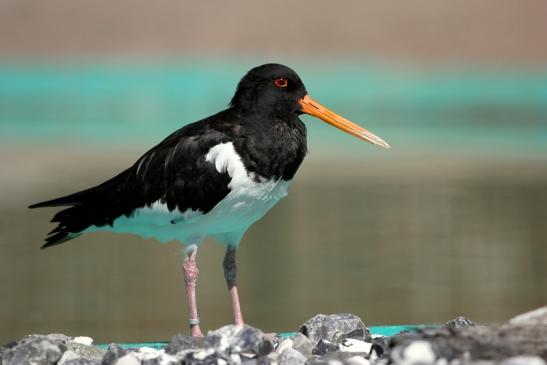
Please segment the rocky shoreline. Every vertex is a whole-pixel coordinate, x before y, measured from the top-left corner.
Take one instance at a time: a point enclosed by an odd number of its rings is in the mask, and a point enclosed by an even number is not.
[[[144,347],[125,349],[116,344],[110,344],[106,350],[93,346],[93,340],[87,337],[69,337],[61,334],[39,335],[29,335],[20,340],[0,346],[0,365],[36,364],[67,365],[169,365],[184,364],[189,365],[230,364],[265,365],[269,364],[288,365],[385,365],[389,364],[412,365],[457,365],[462,364],[485,365],[546,365],[547,355],[547,306],[519,316],[506,323],[494,326],[480,326],[463,317],[456,318],[439,327],[424,328],[413,332],[404,331],[393,336],[372,335],[359,317],[351,314],[317,315],[305,322],[293,336],[286,338],[272,337],[253,327],[229,325],[210,332],[203,338],[193,338],[178,333],[162,350]]]

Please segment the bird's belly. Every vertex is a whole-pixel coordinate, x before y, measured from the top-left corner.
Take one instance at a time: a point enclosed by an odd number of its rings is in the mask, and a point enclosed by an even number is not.
[[[290,181],[278,180],[280,181],[268,181],[254,184],[254,185],[232,191],[209,212],[195,222],[196,228],[201,229],[209,234],[215,234],[245,230],[252,224],[261,218],[280,200],[287,195],[287,191]]]
[[[189,210],[182,212],[176,209],[170,211],[165,204],[158,201],[149,206],[136,209],[129,217],[125,216],[117,217],[112,226],[90,227],[86,232],[101,231],[107,231],[119,233],[129,233],[138,235],[144,238],[154,238],[161,242],[166,242],[174,240],[180,241],[186,244],[199,243],[206,236],[220,236],[231,233],[242,234],[255,222],[265,215],[277,202],[287,195],[287,191],[290,181],[268,181],[241,186],[233,190],[211,210],[205,214],[199,211]]]

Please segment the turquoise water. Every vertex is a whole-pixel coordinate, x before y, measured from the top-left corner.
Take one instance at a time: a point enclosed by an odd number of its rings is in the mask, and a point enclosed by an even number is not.
[[[296,65],[312,96],[326,105],[384,137],[395,147],[453,150],[473,150],[500,153],[532,154],[547,151],[547,71],[460,70],[404,71],[369,65],[318,68]],[[110,146],[114,140],[118,144],[141,144],[145,141],[156,142],[180,126],[207,116],[225,107],[246,67],[235,63],[219,64],[210,62],[174,63],[130,65],[120,63],[100,64],[28,64],[2,63],[0,69],[0,137],[7,140],[32,140]],[[349,148],[357,146],[329,127],[305,117],[309,121],[310,135],[317,143],[328,143]]]

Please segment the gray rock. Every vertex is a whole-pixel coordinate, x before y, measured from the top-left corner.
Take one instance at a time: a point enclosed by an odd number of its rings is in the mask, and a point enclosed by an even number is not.
[[[276,362],[280,365],[302,365],[306,363],[306,357],[296,350],[291,348],[285,348],[278,357]]]
[[[186,365],[215,365],[222,361],[222,360],[229,364],[236,362],[234,358],[225,354],[214,349],[205,349],[199,351],[188,353],[184,359],[183,363]]]
[[[71,351],[83,358],[94,360],[101,360],[104,355],[107,352],[94,346],[89,346],[84,344],[72,342],[67,342],[67,351]]]
[[[293,338],[293,348],[301,353],[307,358],[311,356],[314,346],[315,345],[313,341],[301,333],[297,333]]]
[[[312,352],[313,355],[323,355],[330,352],[335,352],[339,351],[340,347],[338,343],[337,343],[322,339],[316,345],[313,349]]]
[[[506,359],[500,362],[499,365],[546,365],[545,361],[541,358],[536,356],[517,356],[519,357],[514,357]]]
[[[60,358],[67,348],[66,343],[71,340],[68,336],[53,334],[51,335],[31,335],[26,337],[19,341],[14,346],[13,344],[2,352],[2,365],[21,365],[42,364],[40,365],[55,364]]]
[[[474,361],[479,360],[491,360],[498,361],[517,356],[534,355],[547,359],[547,341],[537,341],[547,338],[547,326],[528,326],[503,325],[490,327],[480,326],[472,326],[452,329],[444,328],[422,330],[403,336],[395,336],[390,339],[390,347],[394,350],[399,347],[404,347],[415,340],[424,340],[429,342],[438,357],[447,359],[448,362],[467,356]]]
[[[380,336],[372,338],[372,342],[371,352],[370,354],[372,357],[373,353],[375,357],[382,358],[386,357],[389,354],[391,338],[386,336]]]
[[[57,363],[57,365],[97,365],[101,363],[100,359],[94,358],[86,358],[81,356],[77,353],[70,350],[66,350],[63,354]]]
[[[205,346],[205,339],[200,337],[194,337],[181,334],[176,334],[172,339],[168,345],[165,349],[166,354],[175,354],[179,352],[188,350],[204,348]]]
[[[307,361],[305,365],[322,365],[341,364],[348,364],[349,360],[356,357],[355,353],[336,352],[332,352],[326,354],[322,356],[314,356]]]
[[[205,340],[206,345],[210,346],[222,352],[227,352],[228,354],[246,352],[246,353],[250,352],[260,357],[268,354],[274,350],[272,341],[261,331],[248,325],[241,326],[229,325],[221,328],[215,331],[210,331],[206,337]]]
[[[126,355],[127,352],[117,344],[110,344],[106,352],[103,356],[101,363],[101,365],[113,365],[120,358]]]
[[[547,325],[547,306],[545,306],[522,314],[521,314],[511,319],[509,323],[516,325]]]
[[[366,340],[370,340],[370,333],[362,321],[358,316],[351,314],[339,314],[327,315],[319,314],[308,320],[300,327],[299,332],[305,335],[316,343],[320,340],[325,339],[331,341],[340,341],[348,338],[352,338]]]
[[[449,321],[445,323],[444,327],[453,329],[455,328],[459,328],[471,326],[475,326],[476,324],[471,320],[465,317],[461,316],[458,317]]]

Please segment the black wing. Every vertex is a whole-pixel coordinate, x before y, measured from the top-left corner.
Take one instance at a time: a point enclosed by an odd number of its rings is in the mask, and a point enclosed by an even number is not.
[[[30,208],[63,206],[70,206],[58,212],[51,221],[58,222],[58,226],[50,232],[42,248],[62,243],[77,236],[88,227],[112,225],[115,219],[123,215],[129,216],[138,208],[160,201],[167,204],[169,211],[177,208],[182,212],[188,209],[199,210],[206,213],[228,194],[230,178],[226,172],[219,173],[213,164],[206,162],[205,157],[210,148],[217,144],[232,141],[236,134],[232,123],[226,121],[228,110],[198,122],[185,126],[177,131],[139,158],[133,166],[111,179],[95,187],[59,198],[31,205]]]

